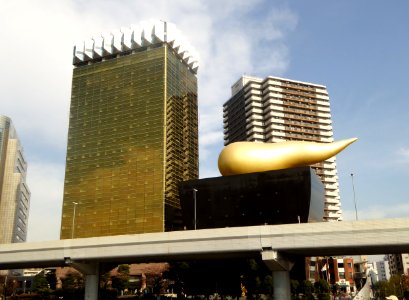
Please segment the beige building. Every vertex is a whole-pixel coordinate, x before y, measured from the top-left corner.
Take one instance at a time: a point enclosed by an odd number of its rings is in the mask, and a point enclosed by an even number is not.
[[[26,241],[30,201],[30,192],[25,180],[26,178],[27,164],[24,158],[23,150],[10,118],[0,115],[0,218],[1,222],[0,229],[0,244],[22,242]]]
[[[333,141],[333,136],[329,97],[325,86],[276,77],[261,78],[246,76],[242,76],[232,87],[232,96],[224,105],[223,109],[224,125],[224,137],[225,145],[238,141],[271,142],[278,142],[294,140],[310,141],[327,143]],[[325,205],[324,220],[329,221],[338,221],[342,219],[342,215],[339,192],[339,188],[335,156],[323,162],[313,166],[325,187]]]

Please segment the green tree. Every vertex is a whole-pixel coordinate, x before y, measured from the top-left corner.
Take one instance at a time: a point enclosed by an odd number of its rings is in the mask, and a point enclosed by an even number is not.
[[[329,293],[330,291],[330,287],[328,283],[328,282],[323,279],[320,279],[320,280],[314,283],[314,289],[316,293]]]
[[[295,298],[298,294],[300,286],[300,284],[298,280],[291,280],[290,283],[291,291],[291,295]]]
[[[48,283],[51,290],[55,290],[56,289],[57,279],[56,275],[56,271],[55,269],[51,269],[50,271],[49,269],[45,275],[45,277]]]
[[[129,282],[129,274],[130,272],[129,265],[125,264],[121,264],[123,265],[119,265],[117,271],[117,276],[113,277],[112,280],[112,287],[117,289],[119,290],[123,290],[128,288]]]
[[[100,276],[100,288],[107,289],[109,285],[110,280],[111,280],[110,276],[110,272],[111,271],[107,272]]]
[[[303,294],[303,298],[301,299],[310,300],[314,300],[315,298],[313,295],[314,287],[312,283],[308,280],[303,280],[300,286],[300,293]]]
[[[191,275],[192,271],[189,263],[185,262],[174,262],[170,264],[169,270],[164,272],[163,277],[163,278],[168,280],[168,281],[172,282],[171,287],[172,288],[174,293],[178,294],[179,297],[184,291],[184,286],[187,281],[191,280],[194,276]],[[199,275],[203,275],[202,271]],[[193,288],[193,293],[196,292]]]
[[[42,271],[33,277],[35,278],[33,278],[32,290],[36,292],[46,290],[44,289],[49,289],[49,284],[47,280],[45,274],[44,276],[44,271]]]
[[[320,280],[314,283],[314,288],[319,300],[329,300],[330,298],[330,286],[327,281],[323,280],[325,279],[320,279]]]
[[[75,272],[70,272],[66,274],[65,278],[62,279],[62,288],[61,290],[57,290],[55,294],[63,296],[63,300],[80,300],[84,299],[84,279],[82,275],[78,272],[73,271]]]
[[[251,299],[260,292],[261,281],[260,277],[260,266],[258,262],[254,259],[247,259],[246,262],[243,279],[244,286],[246,287],[247,291],[247,296]]]
[[[374,286],[372,287],[375,295],[374,296],[378,298],[376,299],[385,299],[387,295],[388,296],[391,294],[387,294],[388,289],[389,291],[388,282],[386,281],[379,281],[372,285]]]
[[[76,272],[70,272],[69,274],[68,272],[64,279],[62,279],[62,288],[65,289],[79,289],[84,287],[84,280],[81,274]]]
[[[50,288],[49,283],[46,278],[46,277],[43,270],[41,272],[34,276],[33,281],[32,287],[32,291],[35,292],[43,298],[46,298],[52,292]]]
[[[388,292],[395,295],[399,298],[402,298],[403,296],[403,282],[402,280],[403,276],[397,275],[392,275],[388,282],[389,284]]]
[[[274,291],[273,286],[273,277],[270,275],[266,275],[264,278],[262,285],[262,292],[266,295],[271,299],[273,295]]]

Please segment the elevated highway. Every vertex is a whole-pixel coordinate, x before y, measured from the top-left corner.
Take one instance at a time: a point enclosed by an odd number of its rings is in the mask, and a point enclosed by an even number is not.
[[[292,265],[291,256],[327,256],[369,254],[402,253],[409,252],[409,218],[394,219],[299,224],[273,225],[168,232],[101,237],[0,245],[0,269],[59,266],[72,265],[86,275],[86,299],[97,299],[99,263],[104,262],[126,263],[216,258],[260,256],[271,269],[275,279],[275,292],[277,299],[289,299],[289,271]]]

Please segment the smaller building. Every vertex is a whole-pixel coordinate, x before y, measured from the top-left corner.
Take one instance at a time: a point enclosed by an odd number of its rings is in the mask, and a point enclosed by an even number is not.
[[[382,260],[384,261],[378,261],[374,264],[376,264],[376,268],[378,272],[378,280],[381,281],[387,281],[390,279],[390,275],[389,262],[386,260]]]
[[[225,176],[186,181],[180,185],[180,195],[184,224],[187,229],[221,228],[230,227],[296,223],[319,222],[323,219],[324,187],[318,177],[310,167],[299,167],[289,169],[250,173],[230,176]]]
[[[316,282],[320,279],[326,280],[333,288],[343,292],[350,293],[356,292],[354,276],[355,276],[354,267],[354,262],[353,258],[347,257],[342,258],[330,257],[312,257],[306,259],[306,279],[312,282]]]

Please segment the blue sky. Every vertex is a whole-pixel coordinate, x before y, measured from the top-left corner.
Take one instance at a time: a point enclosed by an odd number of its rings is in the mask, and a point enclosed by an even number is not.
[[[200,124],[200,177],[218,176],[217,157],[223,145],[222,122],[222,104],[230,97],[230,86],[243,74],[265,77],[270,75],[326,85],[330,96],[335,140],[357,136],[359,140],[337,156],[342,208],[345,220],[355,219],[351,178],[353,172],[359,219],[375,218],[408,217],[409,205],[407,187],[409,176],[409,88],[409,41],[408,37],[409,21],[406,15],[409,10],[409,2],[401,0],[391,2],[372,0],[355,1],[351,0],[339,1],[318,0],[306,1],[221,0],[132,1],[18,0],[12,1],[0,0],[0,94],[0,113],[12,118],[24,147],[29,166],[27,181],[32,192],[29,237],[30,241],[58,239],[60,222],[71,82],[73,45],[77,42],[151,18],[166,20],[175,24],[200,54],[199,80]]]

